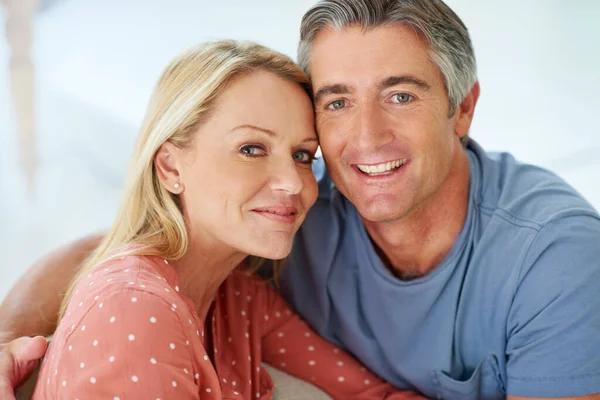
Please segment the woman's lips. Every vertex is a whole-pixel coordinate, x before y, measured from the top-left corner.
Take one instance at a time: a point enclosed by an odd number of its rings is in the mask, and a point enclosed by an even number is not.
[[[298,213],[296,207],[291,205],[275,205],[269,206],[260,207],[252,209],[252,211],[266,218],[270,219],[274,221],[285,223],[293,223],[296,219]]]

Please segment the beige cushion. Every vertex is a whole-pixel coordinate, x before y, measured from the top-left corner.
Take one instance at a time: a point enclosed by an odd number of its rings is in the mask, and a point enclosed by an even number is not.
[[[262,364],[269,373],[273,380],[274,384],[273,400],[329,400],[333,399],[313,385],[307,382],[294,377],[275,368],[265,364]]]

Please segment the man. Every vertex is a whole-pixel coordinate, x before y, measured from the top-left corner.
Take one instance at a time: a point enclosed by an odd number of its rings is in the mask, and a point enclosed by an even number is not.
[[[480,91],[470,37],[460,19],[440,0],[323,0],[306,13],[302,22],[299,62],[312,78],[317,126],[328,174],[320,180],[320,197],[300,232],[281,280],[283,294],[323,336],[345,347],[373,371],[400,388],[416,388],[428,397],[449,399],[600,398],[600,216],[573,189],[549,171],[516,162],[509,154],[489,155],[467,136]],[[62,289],[73,274],[75,253],[94,246],[77,245],[54,257],[70,257],[70,262],[48,261],[18,286],[30,302],[33,288],[42,288],[40,295]],[[21,311],[7,314],[16,334],[48,333],[51,327],[20,329],[17,323],[24,304],[16,288],[1,309]],[[60,276],[50,288],[41,281],[49,275]],[[57,300],[41,299],[43,306]]]

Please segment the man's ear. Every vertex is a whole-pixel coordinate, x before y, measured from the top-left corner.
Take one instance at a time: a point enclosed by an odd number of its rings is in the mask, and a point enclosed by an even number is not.
[[[176,160],[181,151],[172,143],[167,141],[160,146],[154,157],[154,163],[157,173],[159,179],[165,188],[170,192],[174,194],[180,194],[183,190],[183,185],[180,180],[180,174],[176,164]]]
[[[456,120],[455,127],[455,134],[460,138],[461,138],[468,134],[473,117],[475,109],[480,93],[480,86],[478,81],[476,81],[458,108],[455,115]]]

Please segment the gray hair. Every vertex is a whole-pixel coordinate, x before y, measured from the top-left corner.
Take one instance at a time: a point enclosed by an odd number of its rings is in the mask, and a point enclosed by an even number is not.
[[[381,26],[396,24],[406,24],[422,34],[430,47],[431,57],[443,75],[449,102],[450,116],[454,113],[477,79],[475,56],[467,28],[456,14],[442,0],[321,0],[304,14],[301,25],[301,34],[298,52],[298,62],[306,73],[310,75],[310,60],[312,44],[317,34],[324,29],[331,28],[337,30],[350,26],[358,26],[366,31]]]

